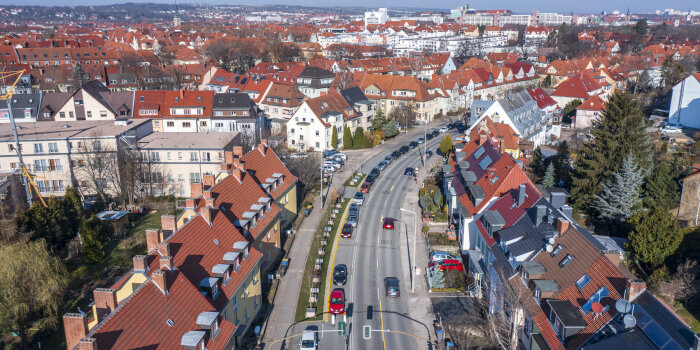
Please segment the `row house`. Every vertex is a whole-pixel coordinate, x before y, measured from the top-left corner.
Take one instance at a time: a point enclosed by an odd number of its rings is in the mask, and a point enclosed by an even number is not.
[[[261,98],[259,104],[260,108],[264,111],[266,118],[271,119],[273,123],[281,125],[292,117],[302,104],[305,99],[305,95],[294,85],[285,84],[274,82],[269,87]]]
[[[378,108],[381,108],[385,115],[389,115],[395,110],[400,111],[405,108],[410,104],[414,106],[415,120],[422,123],[430,122],[439,111],[439,105],[438,96],[429,92],[428,84],[423,81],[411,76],[402,76],[371,74],[365,74],[360,83],[360,87],[365,95],[370,99],[376,101]]]
[[[60,122],[37,122],[30,126],[23,123],[17,125],[17,133],[23,160],[28,169],[36,178],[35,183],[42,196],[63,196],[66,187],[71,186],[77,189],[84,195],[93,195],[97,193],[97,186],[101,186],[109,195],[114,193],[108,178],[95,178],[89,167],[90,162],[94,162],[96,156],[116,158],[117,152],[124,147],[131,147],[139,139],[152,132],[150,120],[127,120],[123,121],[82,121]],[[17,172],[21,171],[12,128],[10,124],[3,124],[0,129],[0,169],[6,172]]]
[[[134,118],[147,118],[152,121],[154,132],[198,132],[210,129],[214,91],[188,91],[184,90],[170,91],[144,90],[135,92],[134,104]]]
[[[570,77],[562,82],[558,86],[550,95],[557,103],[561,109],[568,103],[575,100],[584,101],[593,96],[600,95],[605,99],[607,99],[607,95],[603,87],[599,82],[588,74],[580,73]]]
[[[212,111],[211,130],[218,132],[228,132],[235,131],[251,135],[260,135],[263,130],[266,130],[265,119],[258,107],[251,99],[249,95],[244,93],[232,93],[218,93],[214,94]]]
[[[62,64],[71,65],[79,64],[84,65],[98,64],[107,65],[119,65],[120,58],[117,52],[94,47],[49,47],[47,48],[21,48],[17,49],[17,55],[21,63],[33,66],[57,66]]]
[[[331,71],[312,66],[307,66],[301,71],[296,80],[296,86],[307,98],[314,98],[320,96],[328,92],[329,88],[335,77],[335,74]]]
[[[84,84],[74,92],[71,95],[59,108],[54,112],[42,109],[41,113],[50,113],[42,116],[42,121],[45,118],[51,118],[56,121],[95,120],[104,120],[127,119],[131,117],[133,108],[134,98],[134,92],[128,92],[112,91],[99,81],[94,80]]]

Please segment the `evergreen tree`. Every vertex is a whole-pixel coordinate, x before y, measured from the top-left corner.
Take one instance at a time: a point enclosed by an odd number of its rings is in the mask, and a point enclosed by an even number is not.
[[[82,66],[77,62],[70,77],[71,82],[71,86],[74,91],[78,89],[85,83],[89,80],[89,75],[85,71]]]
[[[452,149],[454,144],[449,134],[446,134],[443,138],[440,144],[439,148],[443,155],[447,156]]]
[[[559,145],[557,154],[555,160],[555,181],[559,181],[563,179],[568,179],[571,163],[571,156],[569,148],[567,141],[562,141]]]
[[[623,221],[639,211],[641,207],[640,189],[643,182],[643,177],[634,160],[633,156],[628,156],[624,161],[621,169],[613,174],[612,178],[607,181],[604,185],[600,195],[594,195],[593,206],[599,214],[601,218],[619,221]]]
[[[644,187],[644,203],[649,208],[655,207],[657,206],[668,211],[674,207],[678,200],[678,186],[672,177],[669,169],[665,162],[662,162],[654,168]]]
[[[378,108],[378,109],[375,115],[372,119],[371,121],[371,125],[369,130],[373,133],[380,130],[383,130],[387,122],[386,118],[381,108]]]
[[[82,246],[84,259],[88,262],[93,263],[99,263],[104,257],[105,253],[103,248],[104,234],[104,227],[100,219],[94,215],[84,221],[80,228],[80,232],[82,240]]]
[[[552,80],[551,75],[547,75],[544,80],[542,85],[544,86],[542,87],[551,87],[552,83]]]
[[[542,181],[542,185],[546,187],[553,187],[555,184],[555,170],[553,162],[549,162],[544,177]]]
[[[399,133],[397,125],[395,121],[391,120],[385,123],[382,129],[384,133],[385,138],[389,138],[394,137]]]
[[[665,259],[676,251],[680,245],[683,239],[683,235],[674,218],[667,212],[659,208],[655,208],[650,212],[643,212],[636,215],[630,220],[633,229],[629,236],[628,248],[634,258],[652,267],[657,267],[663,263]]]
[[[445,286],[445,279],[444,272],[438,267],[440,266],[433,266],[435,267],[429,268],[429,270],[428,277],[430,281],[430,284],[431,288],[444,288]]]
[[[577,162],[572,175],[571,192],[574,208],[578,211],[594,214],[590,206],[596,194],[600,193],[603,184],[610,178],[612,173],[618,170],[627,155],[633,155],[643,175],[647,175],[652,163],[652,151],[648,135],[645,129],[644,118],[639,104],[627,93],[618,93],[611,96],[605,110],[599,119],[594,120],[590,131],[593,137],[591,140],[582,144]]]
[[[367,148],[368,146],[368,140],[367,140],[365,135],[364,134],[364,129],[361,127],[357,127],[354,134],[353,141],[353,147],[356,149],[360,149]]]
[[[633,27],[633,30],[637,33],[641,35],[646,35],[648,30],[648,24],[646,20],[644,19],[639,19]]]
[[[338,132],[336,127],[333,127],[331,143],[331,145],[333,149],[337,149],[338,145]],[[346,128],[345,125],[344,128]]]
[[[349,127],[344,127],[343,136],[343,146],[345,150],[348,150],[353,148],[353,138]]]
[[[530,161],[529,166],[535,177],[535,181],[543,176],[545,169],[543,155],[539,146],[534,150],[531,162]]]

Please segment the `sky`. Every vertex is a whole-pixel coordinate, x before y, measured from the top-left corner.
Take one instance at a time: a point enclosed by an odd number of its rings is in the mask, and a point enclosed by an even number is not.
[[[518,0],[491,0],[487,1],[474,1],[469,3],[470,8],[483,9],[507,9],[519,13],[530,13],[536,9],[541,12],[580,13],[599,13],[603,11],[611,12],[617,10],[624,13],[630,7],[630,13],[649,13],[659,9],[673,8],[685,11],[689,8],[699,10],[697,0],[667,0],[662,2],[647,0],[586,0],[582,1],[566,0],[532,0],[528,1]],[[402,7],[449,9],[464,5],[464,1],[444,0],[356,0],[352,1],[340,0],[280,0],[276,2],[269,0],[182,0],[181,3],[236,4],[258,5],[269,4],[281,4],[311,6],[333,6]],[[69,6],[79,4],[74,0],[22,0],[0,0],[0,5],[50,5]],[[90,0],[89,5],[101,5],[119,3],[128,1],[110,0]],[[146,2],[166,3],[171,1],[147,0],[128,0],[133,3]]]

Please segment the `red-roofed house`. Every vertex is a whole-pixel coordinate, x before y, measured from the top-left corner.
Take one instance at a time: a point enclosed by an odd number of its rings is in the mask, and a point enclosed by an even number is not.
[[[583,101],[595,95],[599,95],[604,93],[603,88],[598,82],[593,79],[587,74],[577,74],[572,76],[559,84],[557,88],[550,95],[557,103],[561,109],[569,102],[577,99]]]
[[[606,103],[600,96],[596,95],[584,101],[576,109],[576,113],[574,121],[574,128],[586,128],[590,127],[595,119],[596,119],[604,112]]]

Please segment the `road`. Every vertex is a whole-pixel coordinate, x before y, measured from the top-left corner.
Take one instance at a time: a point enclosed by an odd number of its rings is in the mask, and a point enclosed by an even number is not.
[[[363,339],[362,326],[370,325],[373,330],[396,330],[426,338],[430,337],[429,322],[425,317],[413,317],[408,301],[411,294],[410,272],[414,267],[411,258],[412,241],[414,236],[413,216],[404,214],[410,220],[401,220],[401,206],[413,177],[403,173],[406,167],[421,167],[420,154],[425,146],[435,154],[444,133],[401,156],[384,169],[366,197],[360,212],[359,220],[351,239],[339,239],[334,265],[345,264],[349,269],[348,283],[342,287],[346,294],[348,330],[350,334],[349,349],[428,349],[427,342],[402,334],[386,332],[373,332],[370,340]],[[321,331],[320,336],[320,349],[345,349],[345,338],[327,330],[337,329],[337,323],[344,319],[340,315],[334,324],[321,322],[314,323]],[[400,278],[401,298],[385,298],[384,278],[390,276]],[[389,154],[400,147],[392,147],[369,160],[362,166],[362,172],[366,174]],[[395,217],[395,230],[382,230],[383,217]],[[295,325],[294,333],[299,333],[312,323]],[[414,211],[418,209],[418,205],[405,208]],[[423,276],[418,276],[417,283],[423,283]],[[420,296],[429,302],[428,295]],[[299,344],[292,343],[292,349]],[[400,144],[408,144],[409,140]]]

